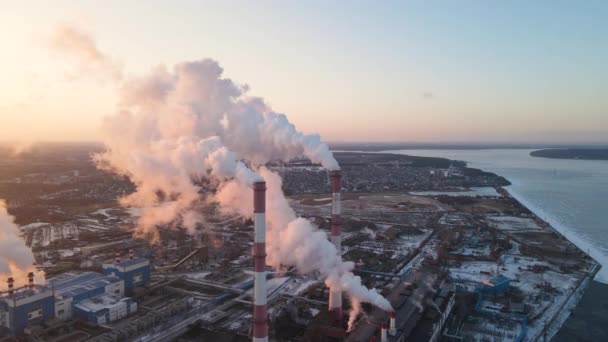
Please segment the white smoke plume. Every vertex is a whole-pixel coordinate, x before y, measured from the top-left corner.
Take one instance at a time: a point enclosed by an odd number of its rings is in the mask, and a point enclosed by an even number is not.
[[[192,231],[203,220],[196,208],[199,201],[218,202],[222,210],[251,217],[253,206],[251,192],[251,184],[259,178],[253,170],[257,171],[267,182],[268,233],[267,250],[269,263],[276,267],[280,265],[295,266],[302,273],[318,272],[330,287],[338,287],[360,302],[369,302],[390,311],[390,304],[374,290],[370,290],[361,284],[361,279],[351,272],[354,267],[353,262],[343,262],[325,233],[308,221],[295,215],[282,192],[280,176],[263,167],[269,161],[286,161],[296,158],[305,157],[329,170],[338,170],[339,166],[326,144],[322,143],[318,134],[307,135],[298,131],[285,115],[274,112],[260,99],[247,96],[247,88],[222,77],[223,70],[216,61],[205,59],[180,63],[169,69],[164,66],[158,66],[142,77],[125,80],[120,86],[120,104],[117,113],[106,118],[103,124],[107,151],[94,157],[99,167],[129,177],[136,186],[136,191],[120,200],[122,205],[142,209],[136,232],[154,240],[158,239],[157,226],[184,226]],[[97,50],[93,41],[73,30],[63,28],[60,37],[71,37],[59,41],[66,52],[74,54],[79,59],[113,75],[115,69],[106,66],[108,58]]]
[[[353,330],[356,319],[358,317],[362,310],[361,302],[355,297],[354,297],[350,299],[351,306],[351,310],[349,313],[349,317],[347,325],[348,326],[347,331],[350,332]]]
[[[34,271],[36,283],[44,283],[44,273],[35,269],[34,264],[34,257],[32,252],[21,237],[19,228],[14,222],[14,217],[8,213],[5,202],[0,199],[0,289],[5,290],[7,286],[6,280],[10,277],[14,278],[16,287],[23,285],[27,283],[27,274]]]
[[[116,115],[106,118],[103,126],[106,139],[107,152],[96,156],[97,164],[105,169],[129,176],[137,187],[137,192],[120,200],[123,204],[143,208],[143,214],[139,220],[138,231],[147,234],[155,234],[155,226],[188,221],[191,230],[197,221],[191,207],[200,199],[201,187],[194,181],[203,179],[218,186],[222,200],[226,201],[226,191],[237,185],[223,183],[236,174],[235,166],[240,165],[239,173],[250,180],[240,179],[241,186],[251,183],[251,173],[240,160],[246,160],[251,166],[262,165],[273,160],[287,160],[304,156],[332,170],[340,168],[328,148],[317,135],[305,135],[297,131],[284,115],[273,112],[261,99],[246,97],[245,88],[221,76],[223,71],[216,61],[208,59],[177,64],[171,71],[160,65],[145,76],[125,81],[121,88],[121,107]]]
[[[102,53],[98,48],[95,42],[89,34],[78,27],[64,23],[58,23],[53,29],[49,38],[48,42],[51,48],[73,59],[78,65],[78,70],[73,71],[79,76],[88,76],[93,75],[104,80],[116,81],[122,79],[122,68],[118,63]]]

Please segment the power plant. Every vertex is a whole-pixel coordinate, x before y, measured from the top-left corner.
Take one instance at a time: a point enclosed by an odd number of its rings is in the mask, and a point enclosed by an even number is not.
[[[150,266],[148,261],[139,257],[136,263],[121,262],[117,258],[117,264],[112,266],[112,270],[109,275],[93,272],[78,272],[72,271],[47,279],[46,285],[34,285],[34,273],[29,272],[27,285],[14,289],[14,278],[8,278],[8,291],[2,294],[2,301],[0,305],[0,315],[3,319],[1,327],[8,333],[16,335],[23,333],[28,326],[56,319],[65,321],[75,319],[100,324],[105,324],[122,318],[137,311],[137,303],[130,298],[124,297],[125,293],[131,293],[137,286],[144,287],[149,283]],[[126,272],[115,272],[114,266],[119,267]],[[134,281],[133,274],[137,274],[138,281]]]
[[[78,224],[83,235],[68,235],[54,226],[39,223],[21,231],[38,260],[58,255],[53,263],[41,262],[31,271],[5,278],[6,290],[0,294],[0,341],[80,341],[103,342],[128,341],[283,341],[356,342],[451,341],[477,338],[534,341],[562,318],[545,315],[571,300],[575,301],[600,266],[568,243],[499,188],[479,192],[477,197],[437,195],[439,191],[464,182],[488,183],[488,176],[480,173],[465,179],[463,169],[453,167],[448,177],[434,177],[429,171],[449,166],[411,166],[416,161],[385,161],[383,155],[346,155],[342,156],[340,171],[300,161],[259,169],[260,176],[245,178],[210,190],[202,184],[199,191],[212,193],[217,202],[196,202],[192,210],[205,218],[194,226],[156,225],[155,239],[134,236],[122,227],[131,227],[140,219],[123,208],[100,209],[63,229],[71,233]],[[381,192],[393,182],[436,185],[431,195],[416,191],[409,193]],[[374,179],[379,169],[390,173],[390,178]],[[569,282],[569,291],[560,290],[558,282]],[[37,281],[40,270],[46,271],[46,281]],[[224,210],[232,204],[243,211]],[[63,233],[64,239],[52,240]]]

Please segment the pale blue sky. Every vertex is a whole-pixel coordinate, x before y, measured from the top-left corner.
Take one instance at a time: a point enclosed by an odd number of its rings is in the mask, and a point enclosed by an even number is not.
[[[112,87],[94,82],[68,82],[60,76],[62,61],[41,47],[38,39],[58,21],[73,23],[93,34],[101,50],[121,62],[128,74],[141,73],[155,65],[209,57],[219,60],[229,78],[251,85],[251,94],[264,97],[277,111],[286,113],[295,124],[306,132],[319,132],[326,140],[514,142],[545,141],[571,142],[575,141],[608,142],[608,1],[217,1],[0,1],[0,39],[3,43],[0,65],[0,125],[15,127],[3,132],[6,140],[27,128],[35,140],[94,140],[100,118],[113,110],[115,95]]]

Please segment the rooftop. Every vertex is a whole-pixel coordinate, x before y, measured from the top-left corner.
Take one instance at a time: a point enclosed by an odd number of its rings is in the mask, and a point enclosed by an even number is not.
[[[95,272],[76,272],[72,271],[64,273],[52,278],[48,279],[47,283],[54,288],[56,296],[64,298],[73,297],[79,294],[99,288],[120,281],[119,277],[103,275]]]
[[[78,308],[87,312],[96,312],[106,308],[112,307],[122,301],[129,301],[129,298],[121,298],[116,296],[104,294],[105,295],[100,295],[90,299],[85,300],[76,305]]]
[[[40,285],[34,285],[33,289],[25,286],[14,289],[13,295],[9,295],[7,291],[0,294],[0,298],[6,301],[7,299],[14,300],[18,300],[26,298],[31,296],[37,294],[45,292],[49,292],[52,290],[46,286]]]
[[[127,267],[135,265],[146,262],[150,262],[145,258],[135,257],[137,258],[129,259],[121,259],[121,261],[119,264],[120,267]],[[104,264],[104,268],[107,267],[117,266],[113,263],[109,264]]]
[[[495,286],[506,282],[509,282],[511,279],[505,276],[501,275],[500,275],[490,279],[490,283]]]

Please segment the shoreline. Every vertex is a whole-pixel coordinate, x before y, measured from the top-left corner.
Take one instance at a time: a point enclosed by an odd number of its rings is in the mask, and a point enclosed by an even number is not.
[[[548,322],[545,322],[545,327],[539,333],[532,337],[532,341],[539,341],[542,337],[544,341],[551,339],[558,333],[574,311],[579,305],[585,293],[586,293],[593,281],[605,284],[607,282],[598,279],[598,275],[603,266],[599,261],[591,256],[591,254],[584,250],[576,243],[570,239],[561,231],[555,227],[548,219],[540,217],[537,213],[543,211],[531,205],[524,199],[522,201],[522,196],[513,191],[509,191],[508,187],[502,187],[504,193],[530,211],[536,220],[544,223],[545,227],[549,229],[563,239],[574,245],[583,253],[591,258],[595,263],[592,269],[588,270],[587,276],[579,281],[575,289],[570,292],[568,296],[560,306],[560,309],[552,316]]]
[[[599,266],[594,275],[593,280],[601,283],[608,284],[608,278],[604,275],[599,273],[603,270],[608,271],[602,262],[603,261],[607,261],[596,257],[598,254],[603,257],[602,253],[597,250],[587,242],[578,236],[573,231],[557,220],[548,215],[541,209],[535,206],[523,196],[507,186],[508,187],[502,187],[509,196],[531,212],[536,218],[544,223],[549,228],[561,237],[571,243],[584,253],[594,260]],[[586,249],[582,247],[583,245]]]
[[[530,211],[536,217],[543,222],[560,236],[564,238],[593,259],[601,266],[592,280],[608,285],[608,256],[602,252],[589,242],[578,236],[576,232],[534,204],[523,196],[512,189],[514,181],[493,171],[485,170],[481,167],[470,167],[470,162],[465,161],[467,168],[477,168],[485,172],[490,172],[507,180],[511,185],[504,186],[500,187],[521,205]],[[401,150],[386,150],[384,151],[358,151],[362,153],[386,153],[398,155],[405,155],[398,152]],[[454,160],[448,157],[442,157],[450,160]],[[344,151],[348,153],[353,151]]]

